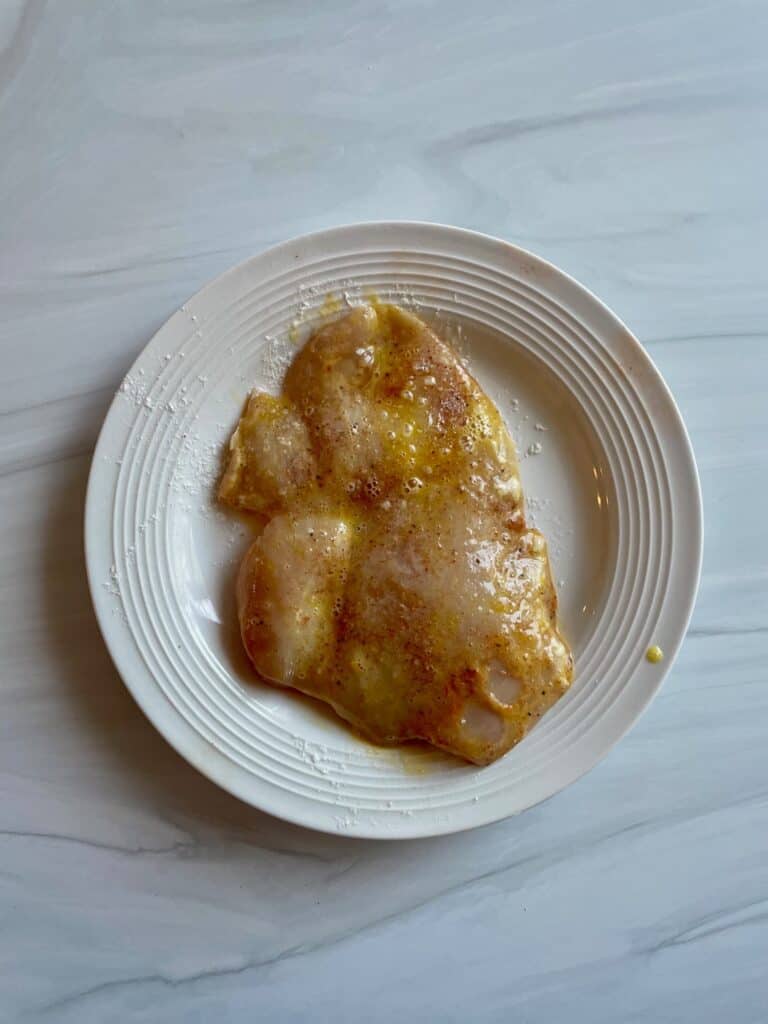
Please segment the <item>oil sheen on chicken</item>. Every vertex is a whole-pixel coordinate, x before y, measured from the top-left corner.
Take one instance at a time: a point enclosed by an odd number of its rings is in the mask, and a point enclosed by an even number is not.
[[[570,685],[572,657],[556,626],[556,599],[543,536],[526,526],[516,450],[500,415],[450,347],[417,318],[394,305],[363,306],[316,332],[298,353],[288,371],[280,397],[253,393],[230,443],[229,461],[219,489],[221,502],[255,513],[258,535],[243,561],[236,589],[243,645],[259,675],[272,683],[292,687],[327,702],[367,737],[385,745],[420,739],[478,764],[490,763],[514,746]]]

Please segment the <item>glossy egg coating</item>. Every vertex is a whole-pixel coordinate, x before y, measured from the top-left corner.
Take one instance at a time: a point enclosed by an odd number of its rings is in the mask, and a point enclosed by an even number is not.
[[[321,698],[373,741],[388,744],[420,739],[481,765],[507,752],[566,690],[572,679],[572,657],[556,623],[556,597],[543,536],[526,525],[516,451],[502,418],[453,350],[418,318],[392,305],[375,304],[358,308],[312,335],[289,367],[280,397],[253,393],[230,444],[229,462],[220,487],[220,501],[257,514],[257,535],[241,566],[237,587],[241,634],[251,661],[263,679]]]

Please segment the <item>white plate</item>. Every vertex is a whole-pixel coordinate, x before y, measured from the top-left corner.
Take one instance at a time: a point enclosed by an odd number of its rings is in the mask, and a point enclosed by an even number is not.
[[[554,794],[593,766],[635,721],[658,689],[684,637],[699,578],[702,541],[701,499],[693,453],[677,408],[659,373],[629,330],[589,292],[547,262],[500,240],[440,225],[392,222],[341,227],[284,243],[232,269],[200,292],[164,325],[134,364],[109,410],[94,457],[86,508],[86,548],[90,585],[102,632],[121,675],[150,720],[183,756],[222,787],[263,810],[308,827],[370,837],[416,837],[467,829],[514,814]],[[297,341],[334,308],[326,296],[351,304],[372,293],[415,309],[455,341],[507,420],[520,445],[522,478],[532,516],[547,534],[561,601],[561,619],[577,660],[574,686],[518,747],[483,770],[427,749],[382,750],[365,744],[315,702],[257,682],[242,655],[235,625],[233,574],[247,540],[247,526],[215,508],[212,498],[222,451],[250,388],[275,388]],[[654,666],[643,655],[651,643],[663,647],[666,660]]]

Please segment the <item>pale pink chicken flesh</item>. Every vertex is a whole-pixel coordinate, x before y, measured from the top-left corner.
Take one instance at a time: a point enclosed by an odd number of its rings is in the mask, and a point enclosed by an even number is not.
[[[384,745],[420,739],[480,765],[491,762],[512,748],[569,686],[573,660],[556,624],[556,597],[543,536],[526,525],[515,447],[498,412],[452,350],[416,317],[391,305],[363,306],[315,333],[294,358],[279,397],[254,392],[231,440],[228,466],[219,488],[222,502],[253,513],[257,536],[242,564],[236,588],[243,645],[260,676],[325,701],[369,738]]]

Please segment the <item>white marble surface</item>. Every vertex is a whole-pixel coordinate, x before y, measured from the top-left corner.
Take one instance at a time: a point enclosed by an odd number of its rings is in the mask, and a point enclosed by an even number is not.
[[[500,0],[476,3],[80,2],[0,2],[0,906],[0,1020],[65,1022],[426,1021],[761,1022],[768,1017],[768,545],[765,528],[768,463],[767,193],[768,9],[765,2]],[[111,394],[133,358],[164,319],[208,278],[276,240],[333,223],[392,217],[441,220],[500,234],[552,259],[597,291],[639,333],[676,393],[697,450],[706,506],[706,560],[699,602],[684,651],[654,707],[603,764],[571,789],[517,819],[455,838],[387,845],[311,834],[251,811],[201,778],[172,752],[139,714],[110,664],[92,614],[83,569],[81,518],[90,454]]]

